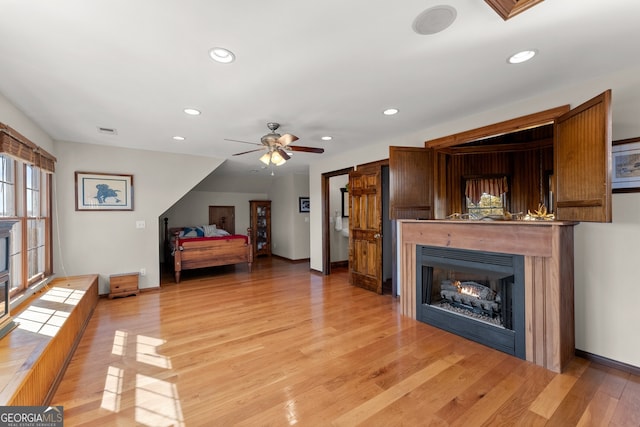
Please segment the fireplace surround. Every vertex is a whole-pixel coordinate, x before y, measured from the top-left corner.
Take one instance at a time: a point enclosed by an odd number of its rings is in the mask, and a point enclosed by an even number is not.
[[[578,223],[561,221],[485,221],[449,220],[399,220],[397,224],[399,261],[400,310],[403,315],[417,319],[417,274],[418,268],[417,245],[519,255],[523,256],[524,302],[524,325],[525,359],[555,372],[562,372],[575,353],[573,228]]]

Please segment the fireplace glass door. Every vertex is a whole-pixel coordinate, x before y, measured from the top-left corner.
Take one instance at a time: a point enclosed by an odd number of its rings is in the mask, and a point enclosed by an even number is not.
[[[512,329],[512,321],[511,292],[515,278],[512,274],[507,276],[503,273],[457,267],[453,268],[425,266],[423,276],[428,282],[424,288],[427,293],[425,297],[425,303],[437,308],[449,311],[497,326]]]
[[[524,299],[523,256],[516,255],[423,246],[418,246],[417,316],[419,320],[508,353],[524,358]]]

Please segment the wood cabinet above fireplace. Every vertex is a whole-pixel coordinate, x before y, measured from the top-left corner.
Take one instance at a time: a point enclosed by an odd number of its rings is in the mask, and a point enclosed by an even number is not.
[[[464,196],[463,181],[466,177],[489,176],[509,176],[510,199],[509,212],[525,212],[536,209],[539,203],[544,203],[558,220],[573,221],[611,222],[611,91],[609,90],[573,109],[567,105],[425,142],[425,148],[413,147],[390,147],[389,161],[390,175],[390,214],[392,219],[443,219],[454,213],[462,213]]]

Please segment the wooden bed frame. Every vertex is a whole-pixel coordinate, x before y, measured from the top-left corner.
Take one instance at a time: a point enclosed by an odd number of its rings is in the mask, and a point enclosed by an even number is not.
[[[177,238],[180,232],[184,227],[168,228],[168,218],[164,218],[165,238],[165,260],[170,261],[173,257],[173,265],[176,284],[180,282],[181,271],[192,269],[244,263],[247,263],[249,272],[252,272],[253,252],[253,246],[251,240],[251,228],[247,229],[247,240],[235,238],[220,238],[211,240],[187,239],[182,241],[178,249],[174,253],[172,258],[171,253],[171,236]]]

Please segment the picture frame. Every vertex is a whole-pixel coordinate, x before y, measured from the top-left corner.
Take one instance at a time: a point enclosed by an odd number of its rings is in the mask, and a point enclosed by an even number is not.
[[[612,193],[623,193],[640,192],[640,137],[635,138],[613,141],[612,146]]]
[[[299,197],[299,212],[302,213],[306,213],[310,212],[310,202],[309,197]]]
[[[76,204],[76,211],[133,211],[133,175],[127,174],[115,174],[91,172],[83,172],[75,171],[75,178]]]

